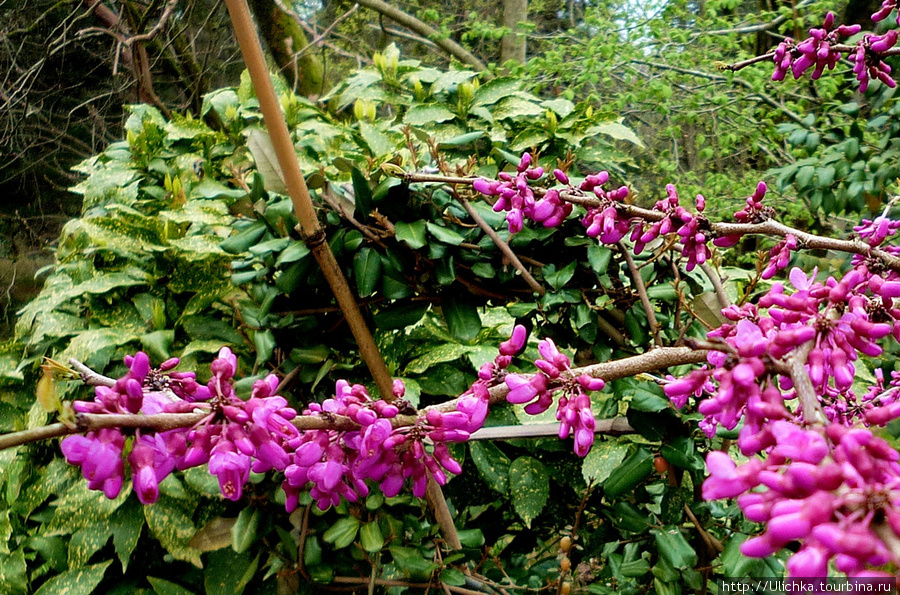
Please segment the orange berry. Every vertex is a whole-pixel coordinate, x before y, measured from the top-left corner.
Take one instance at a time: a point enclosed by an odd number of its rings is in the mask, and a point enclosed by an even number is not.
[[[663,473],[667,471],[669,465],[665,458],[659,456],[654,459],[654,466],[655,470],[659,473]]]

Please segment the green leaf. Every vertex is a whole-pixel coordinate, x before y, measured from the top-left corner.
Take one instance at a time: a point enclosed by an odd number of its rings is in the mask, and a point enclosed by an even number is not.
[[[253,333],[253,340],[256,351],[256,364],[260,366],[264,365],[272,356],[275,346],[275,341],[274,334],[270,328],[265,330],[258,330]]]
[[[523,456],[513,461],[509,468],[509,487],[513,505],[517,513],[530,529],[531,522],[540,514],[546,504],[549,494],[549,476],[543,464],[531,457]]]
[[[631,490],[639,484],[651,473],[653,464],[653,454],[644,447],[641,447],[614,470],[603,484],[605,494],[610,498],[614,498]]]
[[[629,445],[607,440],[595,444],[582,461],[582,474],[586,483],[602,484],[621,463],[625,458]]]
[[[419,220],[412,223],[402,222],[395,223],[395,234],[398,241],[404,241],[411,249],[419,249],[425,246],[426,242],[426,222]]]
[[[247,507],[240,512],[230,531],[231,535],[231,545],[233,550],[239,554],[245,553],[256,540],[258,537],[260,521],[260,511],[256,508]]]
[[[617,140],[621,140],[629,142],[639,147],[644,148],[644,144],[632,129],[624,125],[619,121],[592,126],[585,131],[585,136],[594,136],[598,134],[609,136]]]
[[[91,556],[105,546],[111,536],[111,528],[104,524],[91,524],[73,534],[69,541],[68,556],[69,568],[74,569],[82,567],[87,563]]]
[[[544,112],[543,108],[535,102],[529,101],[517,96],[509,96],[499,101],[491,111],[496,120],[507,119],[513,119],[515,120],[537,116],[542,116]]]
[[[370,553],[374,553],[380,551],[384,546],[385,541],[377,521],[372,521],[362,526],[360,533],[360,541],[364,550]]]
[[[454,231],[427,221],[426,224],[427,229],[438,241],[452,245],[457,246],[465,239],[461,235]]]
[[[330,543],[337,549],[341,549],[350,545],[354,540],[360,527],[360,522],[357,518],[348,516],[341,518],[333,524],[323,535],[323,541]]]
[[[654,536],[659,555],[663,557],[675,568],[679,570],[684,570],[692,568],[698,563],[698,557],[695,551],[688,542],[677,526],[670,525],[660,529],[651,529],[651,532]]]
[[[510,481],[509,477],[510,459],[504,454],[492,442],[470,442],[469,446],[472,459],[481,476],[489,487],[502,495],[506,495],[509,491]]]
[[[424,558],[418,548],[398,546],[390,546],[389,549],[394,561],[406,577],[416,580],[427,580],[438,567],[438,565]]]
[[[27,568],[24,555],[24,551],[21,547],[9,555],[4,555],[0,556],[0,589],[4,593],[11,595],[23,595],[28,592],[28,583]]]
[[[551,100],[546,100],[543,102],[543,106],[551,110],[561,118],[564,118],[573,112],[575,108],[575,104],[565,98],[558,98]]]
[[[472,106],[474,107],[491,105],[504,98],[515,94],[522,89],[522,79],[514,77],[498,77],[482,85],[475,91]]]
[[[194,592],[175,583],[158,578],[148,576],[147,579],[153,588],[154,592],[160,595],[193,595]]]
[[[423,373],[431,367],[440,363],[454,361],[473,351],[476,347],[454,343],[447,343],[430,349],[423,355],[410,362],[405,369],[405,373],[410,374],[419,374]],[[496,348],[492,348],[492,353],[496,353]]]
[[[670,402],[659,386],[645,382],[633,381],[631,388],[633,391],[629,407],[639,411],[652,412],[662,411],[668,408]]]
[[[205,199],[209,199],[230,198],[234,199],[246,196],[246,191],[239,189],[235,189],[229,188],[223,184],[211,178],[207,177],[191,188],[191,197],[198,196]]]
[[[144,526],[144,519],[141,505],[133,499],[129,499],[126,503],[115,512],[110,523],[110,528],[112,532],[114,548],[124,571],[126,571],[132,554],[137,545],[142,530]]]
[[[363,139],[368,146],[373,157],[378,157],[388,155],[394,151],[395,146],[388,136],[367,121],[359,121],[360,133]]]
[[[593,271],[598,275],[606,273],[612,254],[612,252],[609,248],[602,246],[598,243],[593,243],[588,246],[587,253],[588,261]]]
[[[161,498],[155,505],[144,507],[144,514],[150,531],[159,541],[162,546],[176,559],[190,562],[198,567],[202,566],[199,550],[190,547],[189,543],[196,531],[191,516],[184,509],[179,501],[174,501],[167,498]]]
[[[259,563],[259,554],[254,559],[244,554],[239,554],[228,548],[206,554],[208,562],[204,574],[204,584],[206,595],[241,595],[248,584],[256,573]]]
[[[482,131],[476,131],[463,134],[449,139],[443,140],[439,143],[439,148],[450,148],[463,146],[471,143],[479,139],[487,136],[486,132]]]
[[[287,189],[284,179],[284,175],[280,165],[273,145],[268,133],[259,128],[252,128],[248,134],[247,145],[256,164],[257,170],[262,176],[266,190],[280,194],[287,195]]]
[[[351,172],[352,182],[355,198],[355,216],[359,221],[363,221],[368,218],[372,210],[372,193],[367,179],[361,171],[357,168],[353,168]]]
[[[371,248],[366,247],[358,251],[354,258],[354,276],[359,297],[367,297],[372,295],[377,287],[382,275],[382,263],[381,258],[377,251]]]
[[[469,342],[477,336],[482,327],[480,316],[474,303],[462,297],[451,295],[444,299],[442,303],[442,312],[450,333],[453,338],[461,342]]]
[[[462,586],[466,584],[466,576],[458,568],[445,568],[440,574],[440,580],[450,586]]]
[[[45,583],[36,591],[35,595],[90,595],[101,581],[107,568],[113,561],[107,561],[102,563],[74,570],[70,570],[52,578]]]
[[[555,265],[551,264],[544,266],[542,272],[544,278],[556,292],[562,289],[573,277],[578,263],[573,261],[562,269],[557,270]]]
[[[485,538],[481,529],[462,529],[457,532],[462,546],[468,548],[479,548],[483,546],[485,542]]]
[[[430,124],[443,122],[454,119],[457,115],[444,106],[439,104],[431,104],[429,105],[416,105],[409,109],[402,119],[404,123],[415,126],[421,126]]]
[[[410,304],[397,304],[380,310],[374,314],[375,325],[382,330],[390,330],[403,328],[414,325],[423,318],[428,309],[428,304],[408,303]]]

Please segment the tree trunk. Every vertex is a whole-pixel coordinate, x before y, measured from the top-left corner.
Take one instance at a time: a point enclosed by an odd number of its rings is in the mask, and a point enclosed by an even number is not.
[[[294,83],[298,92],[305,96],[321,94],[323,89],[324,69],[318,57],[310,49],[295,59],[295,53],[306,47],[309,41],[302,28],[272,0],[251,0],[250,4],[257,22],[260,33],[273,59],[284,76]]]
[[[524,64],[526,60],[526,39],[524,35],[519,33],[519,23],[527,21],[527,15],[528,7],[527,0],[503,0],[502,26],[511,29],[510,33],[504,36],[501,43],[501,65],[509,60],[514,60],[520,63]]]

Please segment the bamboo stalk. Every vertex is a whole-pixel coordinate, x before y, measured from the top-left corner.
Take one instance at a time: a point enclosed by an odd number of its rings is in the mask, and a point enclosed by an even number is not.
[[[383,358],[365,322],[345,277],[327,243],[324,231],[319,224],[308,189],[299,166],[287,126],[271,78],[246,0],[226,0],[239,44],[259,101],[265,124],[269,132],[304,239],[317,261],[335,296],[359,348],[362,356],[383,398],[393,400],[391,377]]]

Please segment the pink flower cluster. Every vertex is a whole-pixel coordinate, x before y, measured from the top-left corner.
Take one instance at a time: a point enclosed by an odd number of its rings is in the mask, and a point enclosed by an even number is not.
[[[397,496],[407,479],[412,479],[414,495],[424,497],[429,474],[442,486],[446,481],[445,470],[458,475],[462,469],[450,454],[447,443],[464,441],[483,424],[488,408],[487,400],[473,396],[460,399],[454,411],[428,410],[411,425],[392,423],[402,411],[416,412],[402,399],[406,389],[401,381],[394,381],[394,396],[398,398],[400,407],[382,400],[372,400],[362,385],[350,385],[346,380],[338,380],[334,397],[319,404],[311,404],[303,414],[324,417],[344,415],[359,424],[359,428],[345,431],[327,429],[306,431],[290,444],[295,450],[294,459],[285,471],[284,489],[287,495],[287,510],[295,510],[301,492],[307,489],[322,511],[341,500],[355,501],[369,494],[368,480],[377,484],[386,496]]]
[[[239,500],[251,469],[255,472],[284,469],[288,462],[287,441],[299,433],[290,422],[297,414],[283,398],[274,394],[279,381],[273,374],[254,384],[250,399],[244,401],[235,395],[231,381],[236,371],[237,359],[228,348],[223,348],[211,365],[213,375],[206,387],[197,384],[192,373],[167,372],[178,363],[177,359],[167,360],[159,369],[151,370],[148,356],[142,352],[125,358],[129,371],[111,387],[97,387],[94,402],[75,401],[74,407],[78,413],[128,413],[132,414],[185,413],[193,411],[210,411],[195,427],[156,432],[144,429],[136,430],[131,450],[127,457],[136,494],[142,503],[153,503],[159,498],[159,483],[175,469],[185,469],[207,463],[211,474],[217,476],[223,496],[232,500]],[[126,440],[120,429],[103,429],[83,436],[75,435],[64,438],[61,448],[68,461],[81,467],[91,489],[102,489],[109,498],[117,497],[125,475],[124,454]]]
[[[841,53],[831,46],[838,44],[841,37],[845,38],[855,34],[861,29],[860,25],[841,25],[832,30],[834,24],[835,16],[832,12],[827,12],[822,28],[814,28],[809,30],[810,37],[796,45],[792,38],[786,38],[775,50],[773,57],[776,66],[772,79],[777,82],[784,79],[789,68],[794,78],[798,79],[807,70],[814,67],[811,78],[815,80],[819,78],[826,67],[831,70],[841,58]]]
[[[871,16],[872,21],[878,22],[888,17],[892,11],[897,8],[897,0],[884,0],[880,9]],[[898,25],[900,25],[900,13],[898,13],[896,20]]]
[[[849,56],[850,60],[855,62],[853,71],[857,76],[860,92],[865,93],[871,78],[876,78],[889,87],[894,88],[897,84],[890,75],[892,68],[882,60],[882,54],[896,44],[898,37],[898,30],[894,29],[881,36],[867,34],[858,42],[856,51]]]
[[[706,457],[710,475],[702,486],[705,499],[736,498],[748,520],[766,524],[766,532],[741,544],[741,552],[750,557],[767,557],[794,541],[800,540],[802,545],[787,563],[788,572],[794,577],[825,577],[832,559],[837,570],[852,576],[890,576],[868,570],[869,566],[883,566],[892,560],[891,553],[883,540],[886,531],[900,537],[900,453],[866,429],[851,429],[835,423],[824,429],[804,429],[786,421],[776,421],[771,424],[773,443],[765,460],[755,458],[738,467],[725,452],[713,451]]]
[[[507,211],[507,224],[510,233],[517,233],[522,230],[525,217],[548,227],[557,227],[573,210],[572,204],[561,201],[558,190],[547,190],[542,197],[537,197],[529,182],[538,180],[545,174],[542,167],[531,167],[533,157],[528,153],[524,153],[518,166],[516,176],[503,171],[498,174],[499,181],[491,181],[480,179],[474,181],[473,188],[484,195],[498,197],[493,207],[495,212]],[[562,171],[556,169],[553,174],[560,183],[568,184],[568,179]]]
[[[594,441],[595,421],[588,392],[602,390],[605,385],[604,380],[583,374],[576,376],[570,372],[570,359],[560,352],[552,340],[548,338],[539,342],[539,351],[542,357],[534,362],[539,371],[531,376],[512,374],[506,375],[505,381],[509,389],[507,400],[511,403],[525,405],[524,410],[533,416],[545,412],[553,403],[553,394],[558,391],[563,394],[558,398],[556,417],[560,421],[559,431],[559,439],[565,439],[572,433],[574,437],[574,450],[577,455],[584,456],[590,451]]]

